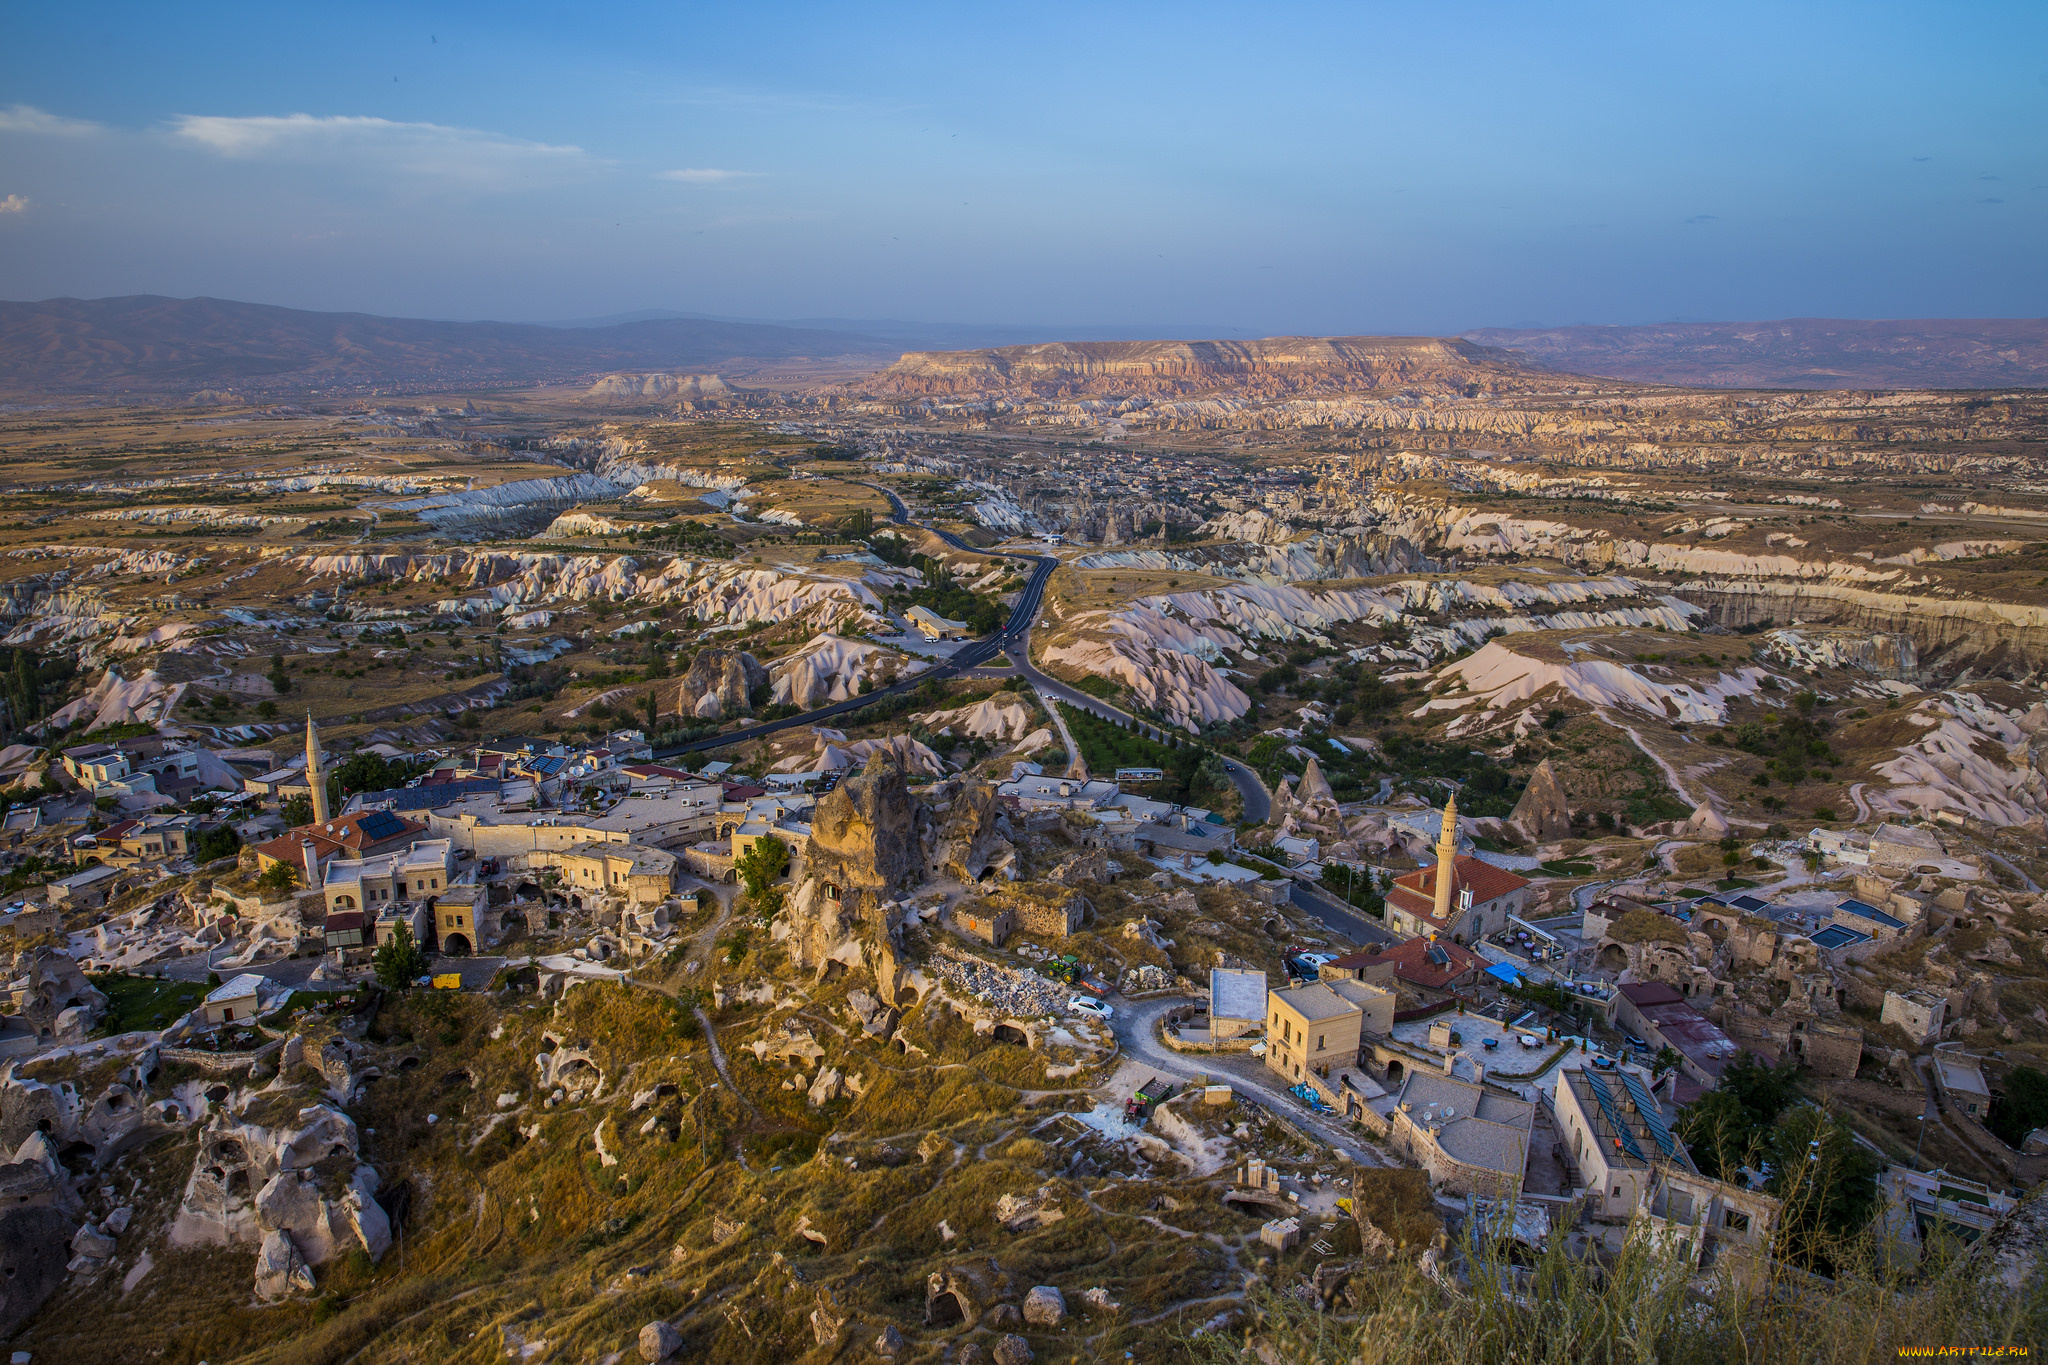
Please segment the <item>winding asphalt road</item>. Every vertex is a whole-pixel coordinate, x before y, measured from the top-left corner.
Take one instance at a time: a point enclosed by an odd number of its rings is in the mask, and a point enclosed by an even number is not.
[[[1037,566],[1005,625],[993,635],[964,647],[932,668],[873,692],[800,714],[654,751],[655,760],[747,742],[787,729],[818,724],[920,687],[929,680],[947,678],[975,671],[1006,651],[1023,651],[1030,623],[1042,604],[1045,588],[1059,561],[1049,557],[1035,557]],[[903,503],[892,493],[886,492],[896,510],[893,520],[910,525]],[[983,553],[947,532],[933,530],[950,544],[973,553]]]
[[[1040,671],[1030,661],[1030,629],[1042,605],[1048,581],[1060,562],[1052,556],[1031,556],[1036,567],[1006,623],[997,633],[960,650],[938,666],[875,692],[793,716],[655,751],[656,760],[751,741],[786,729],[817,724],[918,687],[928,680],[975,672],[1000,654],[1008,653],[1016,671],[1026,677],[1041,694],[1060,699],[1097,717],[1164,743],[1168,737],[1157,727]],[[1255,772],[1235,760],[1219,755],[1243,800],[1245,819],[1252,824],[1263,823],[1270,813],[1270,795]],[[980,549],[951,532],[911,521],[906,505],[895,492],[880,485],[863,484],[885,495],[892,507],[892,521],[903,526],[919,525],[961,552],[1000,558],[1019,557]]]

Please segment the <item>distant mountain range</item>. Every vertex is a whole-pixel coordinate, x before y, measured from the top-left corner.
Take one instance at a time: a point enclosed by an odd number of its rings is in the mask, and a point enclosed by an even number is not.
[[[1678,323],[1638,326],[1574,326],[1540,329],[1481,328],[1461,334],[1485,345],[1506,348],[1552,369],[1645,382],[1736,388],[1874,389],[2048,387],[2048,319],[1966,319],[1888,320],[1791,319],[1748,323]]]
[[[525,323],[452,322],[305,311],[207,298],[177,299],[146,295],[93,300],[57,299],[31,303],[0,302],[0,392],[71,393],[170,392],[210,389],[274,390],[381,385],[543,383],[621,371],[710,371],[745,362],[807,357],[866,356],[879,366],[895,358],[903,347],[881,338],[825,330],[690,319],[652,319],[584,329]]]
[[[1253,340],[1068,342],[959,351],[913,352],[857,383],[867,393],[898,396],[1024,396],[1067,398],[1100,395],[1174,397],[1216,393],[1252,399],[1404,389],[1440,394],[1522,392],[1556,385],[1556,375],[1511,353],[1458,338],[1400,337],[1282,337]]]
[[[1151,329],[1065,328],[822,318],[773,323],[655,311],[555,324],[441,321],[306,311],[207,298],[141,296],[0,303],[0,393],[172,393],[212,389],[275,391],[398,385],[418,388],[586,381],[606,373],[744,373],[759,364],[816,358],[851,361],[850,370],[891,368],[884,385],[899,392],[940,392],[985,384],[1059,385],[1053,370],[1074,369],[1092,379],[1150,371],[1149,384],[1173,390],[1176,367],[1240,369],[1254,387],[1290,384],[1278,376],[1306,357],[1280,358],[1313,339],[1232,337],[1223,329]],[[1343,354],[1321,352],[1305,366],[1319,386],[1370,370],[1384,384],[1408,365],[1475,364],[1498,371],[1524,365],[1639,382],[1746,388],[1984,388],[2048,386],[2048,319],[1859,321],[1796,319],[1776,322],[1475,329],[1463,335],[1494,354],[1396,361],[1390,347],[1413,347],[1419,339],[1325,338]],[[1053,342],[1067,344],[1027,358],[1016,353]],[[915,364],[890,366],[907,350]]]

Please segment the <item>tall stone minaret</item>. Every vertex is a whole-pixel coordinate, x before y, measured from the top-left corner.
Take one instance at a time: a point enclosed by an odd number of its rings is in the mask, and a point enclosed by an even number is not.
[[[1436,850],[1437,858],[1434,889],[1434,917],[1439,924],[1448,923],[1452,900],[1458,837],[1455,797],[1454,792],[1447,800],[1440,837]]]
[[[324,761],[315,724],[309,710],[307,717],[306,736],[306,768],[310,792],[314,824],[325,824],[330,819],[325,784]]]

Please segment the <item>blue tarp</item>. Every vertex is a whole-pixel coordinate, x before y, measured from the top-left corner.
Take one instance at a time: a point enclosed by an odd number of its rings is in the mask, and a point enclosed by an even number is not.
[[[1521,974],[1518,969],[1508,963],[1497,963],[1491,965],[1486,969],[1489,974],[1509,985],[1519,985],[1521,981]]]

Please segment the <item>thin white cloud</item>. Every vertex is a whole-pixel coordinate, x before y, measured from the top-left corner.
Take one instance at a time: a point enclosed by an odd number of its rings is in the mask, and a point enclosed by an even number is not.
[[[24,196],[11,193],[0,199],[0,215],[24,213],[30,204],[30,200]]]
[[[656,172],[656,178],[683,183],[700,184],[724,183],[739,179],[754,178],[762,173],[710,168],[683,168]]]
[[[25,104],[16,104],[0,110],[0,132],[22,133],[47,136],[84,136],[101,132],[101,125],[91,122],[54,114]]]
[[[182,115],[171,120],[170,133],[178,142],[227,158],[317,164],[353,163],[375,172],[423,177],[472,188],[499,188],[585,178],[610,164],[575,146],[535,142],[492,132],[427,123],[398,122],[370,116],[316,116],[301,114],[241,117]]]

